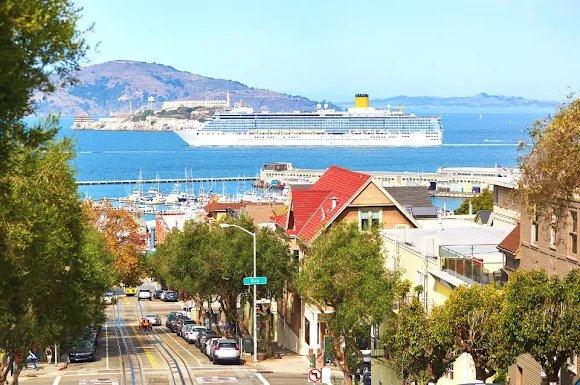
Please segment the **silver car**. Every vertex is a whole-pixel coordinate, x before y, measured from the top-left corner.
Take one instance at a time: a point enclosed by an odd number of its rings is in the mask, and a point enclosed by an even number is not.
[[[236,341],[232,339],[219,339],[215,345],[211,348],[213,349],[212,360],[214,364],[219,364],[226,361],[229,361],[239,365],[240,363],[240,349]]]
[[[200,325],[191,325],[193,326],[189,328],[190,329],[185,331],[184,335],[184,339],[190,344],[195,342],[196,341],[199,334],[201,330],[206,330],[208,329],[204,326]]]
[[[206,357],[207,355],[209,359],[212,360],[212,355],[211,357],[212,351],[212,346],[213,348],[214,344],[217,344],[217,341],[223,337],[219,336],[217,337],[213,337],[207,340],[206,343],[206,347],[205,351]]]

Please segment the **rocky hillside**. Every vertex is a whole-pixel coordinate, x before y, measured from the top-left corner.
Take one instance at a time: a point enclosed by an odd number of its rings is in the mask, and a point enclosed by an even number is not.
[[[180,100],[224,100],[228,90],[232,104],[240,102],[257,110],[280,111],[300,110],[305,111],[315,109],[317,102],[298,96],[294,96],[263,89],[256,89],[232,80],[216,79],[177,70],[169,66],[158,64],[123,60],[119,60],[84,67],[78,75],[79,84],[58,91],[46,97],[37,94],[36,101],[40,113],[61,113],[66,116],[72,116],[84,113],[94,116],[107,116],[113,113],[128,113],[131,104],[133,111],[145,108],[149,96],[155,96],[159,107],[163,101]]]

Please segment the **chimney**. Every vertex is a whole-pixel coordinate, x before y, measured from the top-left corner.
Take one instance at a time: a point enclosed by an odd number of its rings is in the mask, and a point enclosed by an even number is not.
[[[332,207],[331,205],[331,210],[334,210],[335,209],[337,205],[338,199],[336,196],[332,196],[334,197],[331,197]]]

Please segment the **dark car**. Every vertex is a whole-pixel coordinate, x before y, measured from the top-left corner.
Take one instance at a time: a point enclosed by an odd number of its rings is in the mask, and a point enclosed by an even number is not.
[[[171,325],[175,320],[175,319],[179,313],[175,312],[171,312],[167,314],[166,323],[165,321],[165,326],[171,330],[172,329]]]
[[[158,289],[153,292],[153,298],[156,299],[160,299],[161,293],[165,290]]]
[[[165,295],[163,300],[166,302],[177,302],[178,300],[178,296],[176,292],[172,291],[166,291]]]
[[[78,339],[73,343],[68,355],[70,362],[87,361],[95,361],[96,357],[96,339],[93,339],[91,335],[86,335],[82,338]]]
[[[182,320],[186,320],[190,319],[186,316],[179,313],[171,323],[170,322],[169,329],[176,334],[179,323]]]
[[[212,330],[207,330],[205,331],[201,331],[198,335],[198,337],[195,343],[197,347],[201,349],[202,351],[205,347],[205,342],[209,339],[213,338],[214,337],[219,337],[218,333]]]

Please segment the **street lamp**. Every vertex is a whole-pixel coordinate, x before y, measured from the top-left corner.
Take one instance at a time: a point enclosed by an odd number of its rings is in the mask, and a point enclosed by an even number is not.
[[[254,362],[258,362],[257,353],[257,323],[256,302],[257,298],[256,297],[256,283],[253,286],[253,358]],[[236,224],[231,224],[223,223],[219,225],[222,228],[235,227],[242,230],[253,237],[253,277],[256,277],[257,273],[256,272],[256,233],[250,231]]]

